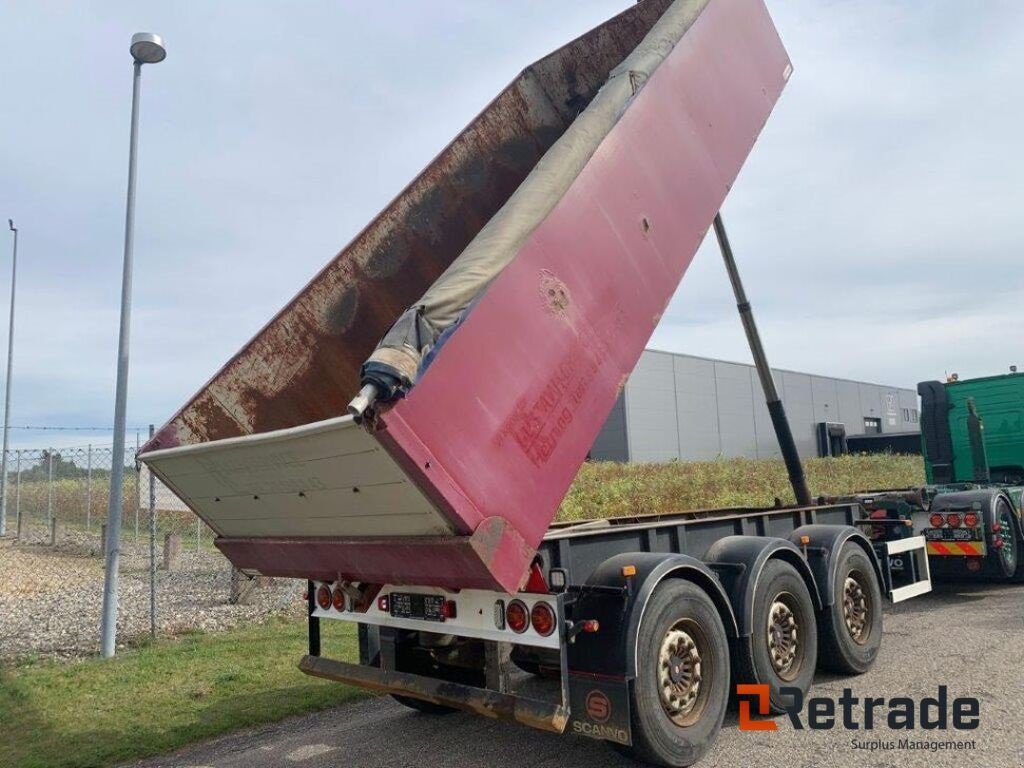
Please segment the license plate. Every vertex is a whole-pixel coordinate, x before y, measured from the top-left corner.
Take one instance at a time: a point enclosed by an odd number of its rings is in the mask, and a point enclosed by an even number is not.
[[[974,530],[961,528],[953,529],[945,528],[947,529],[929,529],[925,530],[926,540],[933,541],[967,541],[980,540],[975,534]]]
[[[412,619],[440,622],[444,620],[442,611],[445,600],[444,596],[407,593],[390,593],[389,602],[390,615],[395,618]]]

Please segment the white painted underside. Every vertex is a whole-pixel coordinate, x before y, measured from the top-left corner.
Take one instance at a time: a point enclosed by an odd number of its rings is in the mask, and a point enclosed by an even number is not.
[[[219,534],[228,537],[303,536],[338,537],[442,535],[453,533],[451,527],[376,440],[354,422],[350,415],[289,429],[149,452],[140,457],[154,473]]]

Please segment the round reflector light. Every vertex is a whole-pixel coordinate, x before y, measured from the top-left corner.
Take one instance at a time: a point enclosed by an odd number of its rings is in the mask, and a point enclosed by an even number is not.
[[[326,585],[320,585],[317,590],[316,595],[317,604],[321,609],[326,610],[332,605],[332,594],[330,588]]]
[[[978,515],[974,512],[969,512],[964,515],[964,525],[967,527],[973,528],[977,526],[979,521]]]
[[[506,621],[508,627],[517,633],[524,633],[530,622],[530,614],[525,604],[519,600],[510,601],[506,609]]]
[[[932,514],[929,519],[930,525],[934,528],[941,528],[944,521],[942,515],[936,514]]]
[[[332,603],[335,610],[340,611],[345,611],[345,596],[343,591],[339,588],[334,588],[332,595]]]
[[[959,527],[961,523],[961,519],[959,514],[954,513],[946,515],[946,521],[950,527]]]
[[[548,604],[543,602],[538,602],[534,606],[531,612],[531,623],[535,631],[542,636],[547,636],[551,635],[555,628],[555,617],[554,612]]]

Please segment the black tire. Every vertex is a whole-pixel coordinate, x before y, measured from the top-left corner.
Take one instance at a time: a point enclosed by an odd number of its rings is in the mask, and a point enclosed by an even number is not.
[[[729,646],[724,626],[712,600],[700,587],[688,581],[670,579],[657,587],[645,608],[637,639],[637,676],[631,695],[632,747],[622,749],[638,759],[652,764],[680,768],[694,764],[707,752],[717,738],[729,700],[730,676]],[[699,684],[686,689],[693,699],[680,696],[673,720],[663,699],[659,677],[663,674],[673,679],[672,691],[678,694],[686,684],[686,677],[699,671]],[[699,655],[699,668],[685,669],[686,662],[693,663],[691,656],[680,659],[672,654],[663,666],[660,659],[663,646],[674,648],[679,652],[692,647]]]
[[[1000,536],[1004,545],[998,550],[994,550],[991,555],[998,579],[1012,582],[1018,580],[1018,574],[1023,578],[1018,532],[1016,523],[1015,514],[1009,502],[1003,498],[996,498],[993,514],[994,520],[1000,524]]]
[[[409,708],[425,714],[436,715],[446,715],[454,713],[458,711],[457,709],[443,705],[397,694],[391,694],[393,699],[403,705]]]
[[[782,712],[791,699],[780,694],[781,687],[796,687],[806,694],[812,684],[818,656],[818,637],[815,610],[807,585],[792,564],[773,558],[766,563],[755,581],[753,600],[752,627],[751,635],[735,645],[734,672],[736,683],[767,684],[770,689],[770,701],[773,712]]]
[[[869,558],[863,549],[855,543],[847,541],[838,553],[838,560],[833,583],[834,601],[819,614],[818,626],[819,642],[819,668],[849,674],[863,674],[874,664],[881,644],[882,632],[882,596],[876,573]],[[847,624],[848,613],[853,624],[853,629]],[[848,590],[848,579],[853,582]]]

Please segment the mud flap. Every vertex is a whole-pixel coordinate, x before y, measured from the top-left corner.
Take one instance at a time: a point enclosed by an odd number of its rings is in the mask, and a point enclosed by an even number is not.
[[[631,745],[629,681],[597,678],[591,675],[569,672],[570,694],[570,713],[567,733],[599,740],[610,741],[625,745]]]

